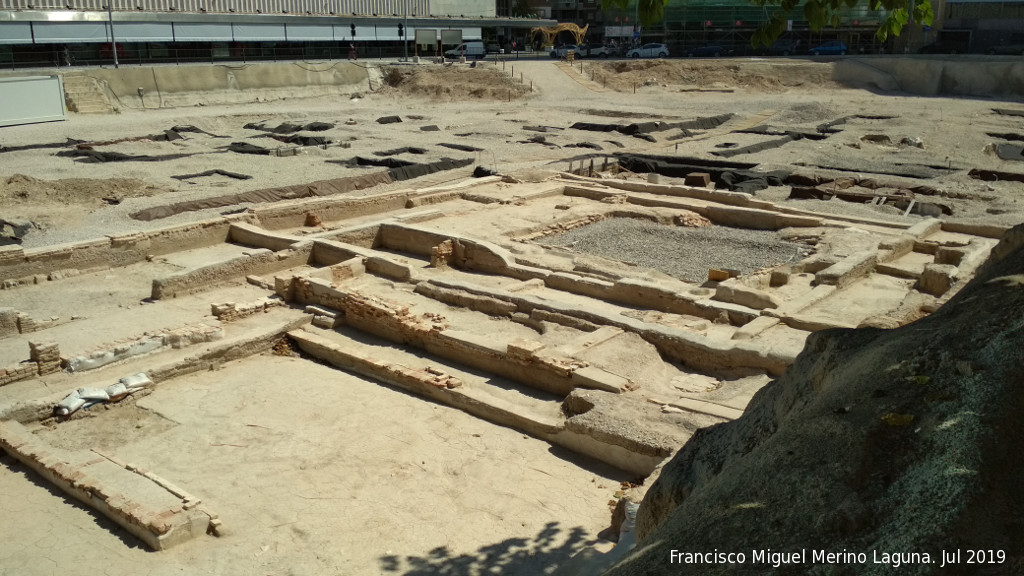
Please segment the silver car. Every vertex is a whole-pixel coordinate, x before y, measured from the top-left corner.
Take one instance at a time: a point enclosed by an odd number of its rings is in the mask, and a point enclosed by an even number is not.
[[[665,44],[649,43],[637,48],[630,49],[627,53],[627,57],[632,58],[642,58],[640,57],[651,58],[655,57],[660,58],[666,58],[669,54],[668,48]]]

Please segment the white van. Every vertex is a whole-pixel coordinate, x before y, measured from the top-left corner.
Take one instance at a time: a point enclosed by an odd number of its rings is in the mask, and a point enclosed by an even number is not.
[[[467,59],[483,59],[486,55],[486,51],[483,42],[479,41],[466,42],[455,48],[444,52],[444,57],[451,59],[456,59],[460,57],[464,54]]]

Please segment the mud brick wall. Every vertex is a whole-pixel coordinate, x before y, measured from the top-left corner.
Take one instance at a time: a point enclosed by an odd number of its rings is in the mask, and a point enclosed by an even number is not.
[[[154,550],[162,550],[207,533],[214,516],[197,507],[200,501],[190,496],[183,498],[169,490],[164,502],[179,502],[165,507],[155,507],[141,503],[145,496],[133,494],[132,484],[139,485],[138,475],[164,487],[160,482],[153,480],[151,473],[129,470],[127,465],[90,453],[83,454],[79,462],[69,462],[19,424],[15,422],[0,422],[0,448],[35,471],[62,491],[101,513],[137,537]],[[116,486],[98,479],[91,471],[100,466],[113,468],[117,476],[124,476],[128,482],[116,482]]]
[[[73,372],[93,369],[131,357],[139,356],[158,351],[166,347],[181,348],[194,344],[214,341],[223,338],[223,329],[218,325],[199,323],[184,326],[155,333],[104,344],[88,352],[67,356],[61,363]]]
[[[151,296],[154,299],[170,298],[202,291],[220,283],[254,274],[266,274],[309,263],[313,242],[306,242],[278,252],[264,251],[205,266],[166,277],[153,280]]]
[[[61,364],[61,360],[58,343],[52,342],[30,342],[30,359],[38,364],[38,375],[44,375],[59,371]]]
[[[21,333],[20,332],[18,321],[19,314],[14,308],[0,308],[0,338]]]
[[[345,324],[396,343],[414,346],[441,357],[457,361],[476,368],[489,371],[538,389],[565,396],[577,385],[571,376],[576,369],[586,367],[587,363],[542,351],[509,350],[504,344],[496,344],[491,339],[451,330],[443,317],[432,315],[413,316],[407,307],[372,296],[335,289],[318,280],[299,277],[294,279],[294,294],[296,301],[306,304],[316,304],[339,311],[340,320]]]
[[[231,224],[229,235],[230,241],[239,244],[267,249],[275,251],[285,250],[300,241],[300,239],[267,231],[247,223],[241,222]]]
[[[18,364],[10,365],[4,368],[0,368],[0,386],[14,382],[34,377],[38,374],[38,365],[30,361],[24,361]]]
[[[217,318],[220,322],[230,322],[261,312],[267,312],[272,308],[286,305],[285,300],[275,297],[265,297],[252,302],[244,303],[236,303],[232,302],[224,303],[215,303],[211,305],[211,314]]]
[[[567,316],[596,325],[607,325],[634,332],[658,348],[666,359],[701,369],[717,370],[741,367],[763,369],[774,375],[780,375],[796,356],[784,351],[775,351],[770,345],[749,342],[733,343],[722,343],[679,329],[648,323],[621,315],[611,315],[583,307],[563,304],[525,294],[518,294],[447,279],[433,278],[428,283],[442,287],[497,298],[515,304],[520,312],[532,314],[536,310]],[[732,304],[718,302],[715,307],[733,315],[749,309]],[[701,300],[698,304],[713,302],[709,300]]]
[[[461,386],[448,375],[436,370],[416,370],[401,364],[385,362],[337,344],[312,332],[297,330],[287,334],[304,352],[328,362],[341,369],[392,385],[462,410],[468,413],[500,425],[514,428],[594,458],[617,468],[643,476],[650,474],[664,459],[661,449],[664,440],[659,434],[649,434],[639,441],[623,435],[630,427],[621,426],[611,429],[602,425],[607,419],[592,417],[577,423],[578,417],[567,422],[563,419],[549,420],[534,418],[481,400],[469,385]],[[630,451],[622,446],[628,446],[641,452]]]
[[[238,215],[157,230],[120,235],[109,235],[102,238],[29,250],[16,246],[3,248],[0,252],[0,278],[21,283],[34,282],[37,275],[53,280],[72,275],[76,272],[125,266],[146,260],[147,256],[159,255],[209,246],[227,241],[229,237],[231,222],[244,220],[248,216]],[[49,276],[55,272],[61,272],[56,276]]]
[[[334,197],[319,199],[297,201],[290,203],[282,203],[276,206],[256,207],[253,211],[261,226],[269,230],[300,227],[304,225],[306,212],[313,212],[325,222],[330,222],[403,210],[415,193],[410,191],[390,193],[359,198],[342,198]]]

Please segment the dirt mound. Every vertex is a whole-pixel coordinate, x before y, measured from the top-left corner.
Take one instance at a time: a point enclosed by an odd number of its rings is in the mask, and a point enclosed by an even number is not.
[[[839,86],[831,80],[832,68],[829,63],[797,63],[745,62],[710,60],[689,61],[667,60],[635,60],[591,64],[596,68],[595,77],[612,89],[619,91],[631,91],[634,86],[647,86],[719,88],[740,88],[746,91],[781,92],[795,87],[808,88],[834,88]]]
[[[451,101],[469,98],[484,100],[507,100],[510,96],[514,99],[522,97],[530,92],[530,87],[514,80],[492,64],[479,63],[474,67],[459,65],[420,67],[396,67],[382,69],[384,85],[378,93],[399,95],[409,97],[425,97],[434,100]]]
[[[9,206],[16,203],[35,204],[41,202],[57,202],[61,204],[96,205],[118,203],[124,198],[150,196],[160,191],[138,179],[115,178],[111,179],[95,179],[77,178],[57,180],[43,180],[20,174],[15,174],[3,180],[0,189],[0,200]]]
[[[829,330],[813,334],[794,364],[784,375],[758,392],[740,420],[700,430],[665,467],[645,497],[637,515],[638,551],[606,574],[610,576],[680,574],[764,574],[780,556],[757,560],[757,550],[785,554],[780,574],[890,574],[923,574],[1017,574],[1024,563],[1024,504],[1018,494],[1024,482],[1024,461],[1018,457],[1024,446],[1024,382],[1019,366],[1024,334],[1024,224],[1009,231],[975,279],[933,315],[898,329]],[[673,548],[681,553],[707,553],[717,561],[681,568],[668,562]],[[958,550],[992,550],[992,565],[970,565],[967,557],[949,559]],[[814,551],[851,553],[838,561],[814,560]],[[806,550],[806,558],[788,556]]]
[[[776,122],[787,124],[794,124],[818,122],[826,120],[832,120],[842,115],[834,108],[815,102],[798,104],[789,107],[775,115],[772,120]]]

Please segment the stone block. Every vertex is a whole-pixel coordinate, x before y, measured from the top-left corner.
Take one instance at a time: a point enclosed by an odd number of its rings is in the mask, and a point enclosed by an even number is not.
[[[919,239],[922,239],[938,231],[942,228],[942,221],[935,218],[927,218],[920,221],[906,230],[906,234]]]
[[[719,284],[713,299],[715,300],[737,304],[758,310],[769,308],[778,308],[782,302],[781,298],[767,292],[746,286],[734,281],[726,281]]]
[[[709,173],[693,172],[694,173],[687,174],[684,180],[684,184],[688,186],[700,187],[705,188],[710,187],[712,179]]]
[[[713,269],[709,269],[708,274],[708,280],[719,282],[724,281],[739,275],[738,271],[732,270]]]
[[[873,249],[852,254],[816,274],[815,279],[816,284],[823,285],[832,285],[841,288],[858,279],[871,273],[877,263],[877,252]]]
[[[20,312],[17,317],[18,330],[22,334],[32,333],[38,329],[37,323],[28,315]]]
[[[772,270],[770,275],[769,286],[774,287],[782,286],[787,284],[791,275],[792,271],[789,266],[781,266]]]
[[[514,358],[522,360],[529,361],[535,357],[537,353],[546,346],[542,342],[518,339],[509,343],[507,347],[507,354],[510,358]]]
[[[45,362],[60,361],[60,356],[59,349],[57,343],[51,341],[41,342],[37,342],[29,341],[30,353],[30,359],[36,362]]]
[[[953,285],[958,275],[958,271],[957,267],[949,264],[927,264],[922,274],[915,287],[918,291],[930,294],[934,296],[939,297],[946,293]]]
[[[909,253],[914,249],[915,243],[915,237],[905,234],[899,236],[883,240],[879,244],[879,249],[882,253],[878,259],[883,262],[890,262],[899,258]]]
[[[936,251],[934,260],[936,264],[946,264],[955,266],[959,266],[968,250],[966,248],[950,247],[939,247]]]

